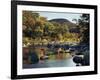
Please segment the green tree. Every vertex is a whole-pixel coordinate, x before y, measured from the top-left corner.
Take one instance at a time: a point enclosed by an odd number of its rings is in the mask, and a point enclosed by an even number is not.
[[[82,14],[81,19],[78,20],[80,26],[82,39],[81,42],[81,43],[85,43],[89,44],[89,14]]]

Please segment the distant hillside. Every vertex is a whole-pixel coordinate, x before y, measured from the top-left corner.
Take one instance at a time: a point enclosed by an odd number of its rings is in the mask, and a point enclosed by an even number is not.
[[[73,23],[66,19],[61,18],[49,20],[51,22],[55,22],[61,24],[66,24],[69,28],[69,32],[74,33],[80,33],[80,31],[76,24]]]
[[[51,22],[56,22],[62,24],[67,24],[65,25],[69,26],[69,28],[75,28],[76,26],[77,25],[73,23],[66,19],[61,18],[57,18],[57,19],[48,20]]]

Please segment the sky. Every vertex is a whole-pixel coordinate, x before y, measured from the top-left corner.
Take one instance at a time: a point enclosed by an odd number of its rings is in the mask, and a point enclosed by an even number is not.
[[[57,18],[63,18],[68,20],[74,23],[76,22],[71,20],[75,19],[79,19],[82,14],[74,13],[70,13],[64,12],[66,13],[62,12],[46,12],[40,11],[42,12],[37,12],[41,15],[39,16],[43,16],[47,18],[47,20],[49,20]]]

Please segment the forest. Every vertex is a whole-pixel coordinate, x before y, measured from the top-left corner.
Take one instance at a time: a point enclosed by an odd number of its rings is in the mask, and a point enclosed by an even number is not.
[[[23,45],[27,45],[26,46],[30,45],[41,44],[39,45],[47,44],[51,42],[51,44],[54,40],[55,41],[59,43],[63,43],[61,44],[66,43],[83,43],[87,44],[85,43],[89,44],[89,15],[87,14],[81,14],[83,15],[79,17],[81,18],[77,20],[75,19],[72,20],[76,21],[76,24],[69,21],[65,19],[58,19],[46,20],[48,19],[44,16],[39,15],[39,13],[38,12],[30,11],[23,11],[23,21],[22,19],[23,23]]]

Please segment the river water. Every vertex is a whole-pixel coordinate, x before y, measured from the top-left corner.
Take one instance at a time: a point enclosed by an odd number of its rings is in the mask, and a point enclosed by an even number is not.
[[[77,65],[73,62],[72,58],[67,58],[69,59],[57,60],[48,60],[40,61],[39,63],[33,64],[25,64],[24,63],[23,68],[42,68],[55,67],[72,67]]]

